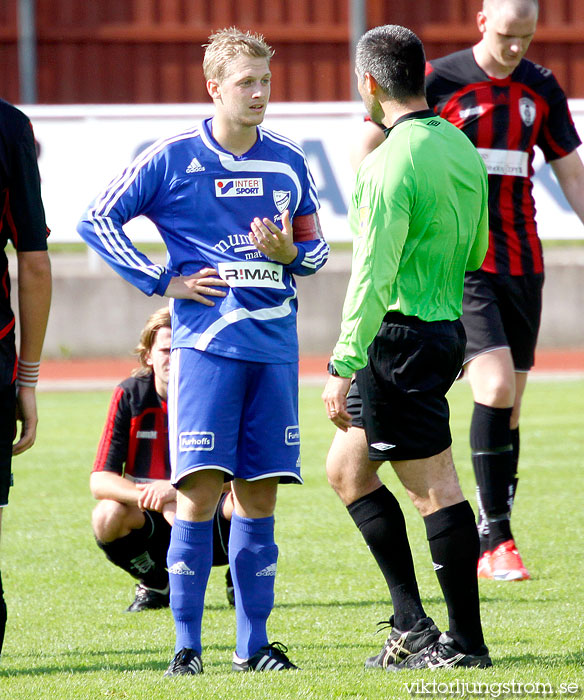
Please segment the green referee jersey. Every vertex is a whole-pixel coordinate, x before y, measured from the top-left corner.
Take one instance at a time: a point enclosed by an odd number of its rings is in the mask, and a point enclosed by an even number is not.
[[[345,299],[340,337],[331,357],[339,374],[347,377],[367,364],[367,349],[378,331],[387,311],[396,310],[425,321],[454,320],[461,316],[465,271],[479,268],[488,249],[487,174],[483,161],[471,141],[456,126],[426,110],[401,117],[390,131],[386,141],[365,158],[358,171],[349,214],[354,243],[352,272]]]

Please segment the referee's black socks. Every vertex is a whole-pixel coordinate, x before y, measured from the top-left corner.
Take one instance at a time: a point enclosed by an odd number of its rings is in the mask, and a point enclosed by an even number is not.
[[[492,551],[499,545],[512,538],[510,526],[510,496],[515,492],[518,446],[518,430],[514,435],[510,428],[511,408],[495,408],[475,402],[471,423],[470,438],[473,466],[478,489],[479,505],[482,517],[486,518],[486,526],[480,522],[479,529],[488,534],[488,549]]]
[[[435,571],[446,603],[449,619],[449,633],[465,653],[473,653],[484,644],[481,624],[477,572],[479,545],[473,511],[467,500],[457,504],[443,508],[425,517],[424,522]]]
[[[360,498],[346,507],[361,532],[387,583],[394,608],[394,626],[401,631],[407,631],[413,628],[416,622],[426,616],[420,598],[414,570],[412,557],[407,535],[404,516],[397,500],[384,485],[375,491]]]

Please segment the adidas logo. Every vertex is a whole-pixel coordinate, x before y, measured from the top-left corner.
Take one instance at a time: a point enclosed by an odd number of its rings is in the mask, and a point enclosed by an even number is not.
[[[276,563],[273,563],[256,573],[256,576],[260,577],[261,576],[272,576],[272,577],[276,576],[276,567],[277,569]]]
[[[181,575],[194,576],[195,572],[188,567],[184,561],[181,561],[174,564],[168,569],[168,573],[171,574]]]
[[[185,172],[189,174],[192,173],[205,171],[205,167],[201,165],[197,158],[195,158],[194,157]]]

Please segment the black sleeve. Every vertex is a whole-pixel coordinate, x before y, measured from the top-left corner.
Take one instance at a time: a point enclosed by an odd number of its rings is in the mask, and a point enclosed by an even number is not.
[[[13,150],[13,156],[9,178],[9,209],[13,224],[10,236],[17,251],[37,251],[47,250],[47,238],[48,232],[41,195],[41,189],[34,137],[31,124],[27,121],[23,124]]]
[[[111,400],[105,425],[102,434],[93,468],[93,471],[108,471],[123,475],[124,471],[124,466],[127,460],[131,421],[131,411],[129,395],[122,386],[118,386],[114,392]]]
[[[576,149],[581,143],[572,118],[565,93],[551,74],[547,81],[547,89],[545,95],[549,110],[544,126],[538,135],[537,144],[541,149],[547,162],[563,157]]]

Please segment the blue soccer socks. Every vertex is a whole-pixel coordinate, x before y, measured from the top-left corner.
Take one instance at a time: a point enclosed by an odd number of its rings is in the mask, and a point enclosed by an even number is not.
[[[274,540],[274,516],[257,519],[241,518],[233,512],[229,545],[229,562],[235,589],[235,605],[237,626],[236,653],[239,658],[247,659],[268,643],[266,625],[274,603],[274,587],[278,554],[278,548]]]
[[[172,530],[167,559],[170,585],[170,605],[176,626],[176,653],[184,648],[192,649],[201,655],[201,629],[205,592],[211,568],[213,555],[213,520],[201,522],[190,522],[175,518]]]

